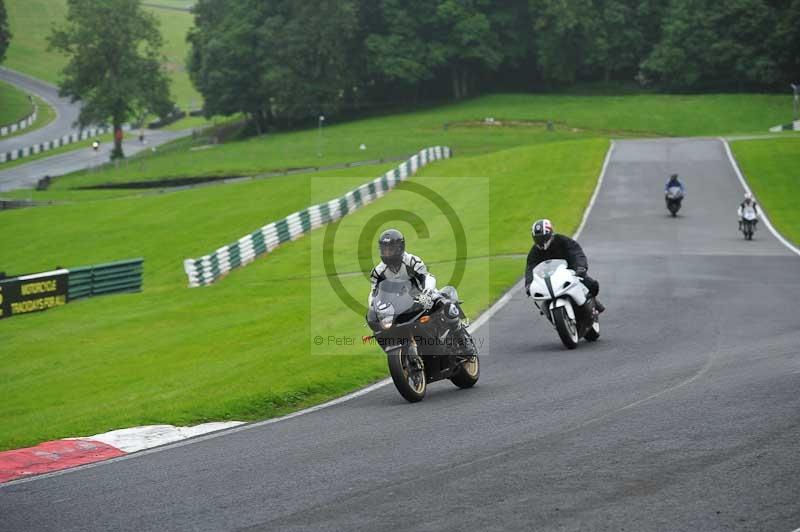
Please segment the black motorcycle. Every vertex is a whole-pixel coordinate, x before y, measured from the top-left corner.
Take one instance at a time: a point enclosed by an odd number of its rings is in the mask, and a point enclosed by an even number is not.
[[[387,354],[390,374],[399,393],[410,402],[418,402],[424,398],[428,383],[448,379],[460,388],[470,388],[478,381],[480,370],[479,360],[473,339],[463,327],[462,321],[465,317],[456,290],[451,287],[446,287],[432,295],[420,293],[410,281],[383,280],[378,286],[378,290],[367,313],[367,323],[374,333],[372,337]]]
[[[680,210],[682,201],[684,196],[683,191],[678,187],[670,187],[666,192],[665,199],[666,197],[666,204],[669,211],[673,217],[677,216],[678,211]]]

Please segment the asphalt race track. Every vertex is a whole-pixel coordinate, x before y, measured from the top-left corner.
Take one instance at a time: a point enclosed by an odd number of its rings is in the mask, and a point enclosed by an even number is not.
[[[57,115],[55,119],[47,125],[41,128],[32,130],[12,137],[0,137],[0,153],[27,147],[44,142],[51,141],[78,130],[73,124],[77,121],[80,111],[80,103],[70,103],[69,98],[63,98],[58,95],[58,88],[45,82],[8,69],[0,69],[0,79],[14,85],[47,101],[54,109]]]
[[[45,100],[55,109],[57,116],[53,121],[44,127],[11,137],[0,137],[0,153],[27,147],[59,138],[70,133],[81,131],[73,125],[77,122],[80,111],[80,103],[71,103],[68,98],[59,97],[57,88],[45,82],[8,69],[0,68],[0,79],[39,96]],[[109,160],[113,142],[104,142],[97,154],[88,148],[74,150],[4,169],[4,164],[0,164],[0,193],[21,188],[33,188],[39,179],[47,175],[54,177],[96,166]],[[147,144],[140,143],[135,132],[126,132],[123,148],[128,156],[153,148],[180,137],[189,135],[190,131],[147,130]]]
[[[395,530],[762,530],[790,532],[800,527],[800,318],[800,260],[761,227],[753,242],[745,242],[737,232],[735,210],[743,191],[717,139],[619,141],[582,238],[606,308],[601,341],[567,352],[521,291],[478,332],[486,339],[481,380],[473,390],[459,391],[447,382],[433,385],[425,402],[410,406],[389,385],[348,402],[284,421],[63,474],[0,487],[0,528],[4,530]],[[662,198],[665,177],[675,170],[686,180],[687,198],[677,220],[669,217]],[[548,212],[531,212],[532,219]]]
[[[31,188],[35,187],[39,179],[47,175],[55,177],[82,170],[97,167],[108,162],[113,148],[113,142],[109,140],[100,144],[100,149],[96,153],[89,147],[80,148],[15,166],[4,170],[4,165],[0,164],[0,193],[21,188]],[[135,132],[126,132],[123,144],[123,149],[127,157],[158,146],[181,137],[189,135],[191,131],[146,130],[146,143],[140,143]],[[129,160],[126,164],[137,164]]]

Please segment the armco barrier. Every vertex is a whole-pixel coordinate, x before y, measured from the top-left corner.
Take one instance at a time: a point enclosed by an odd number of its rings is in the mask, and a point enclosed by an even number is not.
[[[142,258],[71,269],[61,269],[0,279],[0,319],[45,310],[63,305],[78,299],[94,296],[125,292],[139,292],[142,286]]]
[[[68,297],[70,301],[87,297],[125,292],[138,292],[142,289],[143,258],[133,259],[104,264],[69,269]]]
[[[198,259],[189,258],[184,261],[184,269],[187,275],[190,287],[209,285],[233,269],[250,263],[257,257],[271,251],[284,242],[295,240],[314,229],[336,220],[379,198],[412,175],[420,168],[435,160],[444,159],[451,157],[451,148],[439,146],[425,149],[385,174],[336,199],[296,212],[281,220],[271,223],[236,241]]]
[[[800,120],[796,120],[788,124],[785,124],[772,127],[769,131],[771,132],[792,131],[800,131]]]

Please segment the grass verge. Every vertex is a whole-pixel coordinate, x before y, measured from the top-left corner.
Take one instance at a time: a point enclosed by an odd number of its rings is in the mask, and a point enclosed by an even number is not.
[[[775,227],[787,238],[796,244],[800,244],[800,217],[797,206],[800,201],[800,138],[761,139],[732,142],[731,147],[741,168],[758,200],[766,211]]]
[[[37,117],[33,124],[26,128],[1,138],[0,139],[1,140],[12,138],[16,136],[23,135],[45,126],[54,120],[57,116],[55,110],[44,100],[35,95],[31,95],[38,108]],[[0,170],[7,167],[4,163],[0,165]]]
[[[26,93],[7,83],[0,81],[0,126],[9,126],[20,121],[30,115],[33,111],[33,106],[29,100]]]

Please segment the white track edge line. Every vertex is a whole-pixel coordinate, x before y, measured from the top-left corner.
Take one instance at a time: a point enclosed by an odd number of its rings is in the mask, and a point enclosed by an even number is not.
[[[293,418],[308,414],[358,398],[383,387],[392,382],[391,378],[386,378],[373,384],[330,401],[279,417],[256,422],[217,431],[143,450],[130,453],[122,456],[65,469],[19,479],[0,484],[0,489],[6,487],[35,481],[108,464],[200,442],[231,434],[278,423]],[[484,325],[512,299],[514,292],[520,285],[520,279],[488,309],[480,315],[468,329],[472,334]],[[582,220],[573,236],[577,239],[584,227],[598,195],[608,167],[615,144],[612,140],[608,150],[592,196],[584,212]]]
[[[572,237],[577,240],[582,232],[585,226],[590,213],[595,203],[601,187],[615,147],[614,141],[612,140],[606,154],[595,188],[591,197],[589,203],[584,211],[582,219],[580,224]]]
[[[755,197],[738,165],[727,140],[722,137],[718,137],[724,147],[730,163],[744,190]],[[760,205],[761,217],[767,227],[773,235],[778,240],[791,251],[800,256],[800,248],[796,247],[779,233],[772,224],[764,208],[763,204]],[[799,529],[793,532],[800,532]]]

